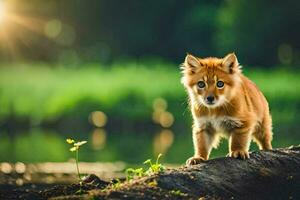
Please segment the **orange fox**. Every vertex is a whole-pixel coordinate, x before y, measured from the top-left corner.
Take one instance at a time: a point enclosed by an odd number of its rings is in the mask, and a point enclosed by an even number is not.
[[[272,142],[272,120],[269,111],[268,103],[262,93],[254,83],[243,75],[235,53],[231,53],[223,58],[217,58],[213,57],[205,58],[199,58],[188,54],[182,66],[182,74],[183,72],[182,82],[188,94],[194,123],[193,126],[193,132],[194,156],[187,160],[187,165],[192,165],[208,159],[212,148],[218,147],[219,139],[223,136],[229,138],[229,156],[244,159],[249,158],[249,147],[252,138],[257,143],[260,149],[265,150],[272,149],[271,140]]]

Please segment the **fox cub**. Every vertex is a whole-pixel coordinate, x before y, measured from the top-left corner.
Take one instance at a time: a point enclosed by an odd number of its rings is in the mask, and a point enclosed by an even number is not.
[[[252,138],[257,143],[260,149],[265,150],[272,149],[271,140],[272,142],[272,122],[267,101],[262,93],[253,82],[243,75],[235,53],[231,53],[223,58],[217,58],[213,57],[205,58],[199,58],[188,54],[182,66],[182,74],[183,72],[182,82],[189,96],[191,110],[194,122],[193,127],[193,132],[194,156],[187,160],[188,165],[197,164],[204,160],[208,160],[211,150],[217,147],[219,140],[222,136],[229,138],[229,157],[245,159],[250,157],[248,151]]]

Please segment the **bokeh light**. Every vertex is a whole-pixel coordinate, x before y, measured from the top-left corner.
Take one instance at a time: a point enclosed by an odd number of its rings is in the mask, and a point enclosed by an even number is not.
[[[168,112],[162,112],[159,119],[160,125],[165,128],[171,127],[172,126],[174,122],[174,118],[172,113]]]
[[[107,135],[105,130],[100,128],[96,128],[92,133],[92,145],[93,149],[98,150],[103,149],[105,147],[106,141],[106,135]]]
[[[17,162],[15,165],[15,171],[20,174],[24,173],[26,171],[26,167],[24,163],[20,162]]]
[[[21,186],[25,183],[24,182],[23,179],[19,178],[17,179],[16,180],[16,185]]]
[[[153,109],[156,111],[162,111],[166,110],[168,105],[166,100],[162,98],[156,98],[155,100],[154,98],[153,105]]]
[[[2,163],[0,167],[2,172],[6,174],[7,174],[11,173],[13,169],[10,163],[5,162],[3,163]]]
[[[162,127],[167,128],[171,127],[172,126],[174,122],[174,118],[173,114],[167,111],[166,110],[168,106],[168,104],[166,100],[162,98],[156,98],[153,102],[153,107],[154,111],[152,114],[152,120],[156,123],[161,125]]]
[[[61,21],[57,19],[55,19],[48,21],[46,24],[45,28],[44,32],[45,30],[45,35],[50,38],[55,38],[61,33],[62,29],[62,23]]]
[[[89,121],[94,125],[97,127],[104,127],[106,125],[107,121],[107,117],[105,113],[101,111],[95,111],[91,113],[89,117]]]
[[[174,134],[171,130],[167,129],[163,129],[162,131],[154,136],[153,144],[154,148],[154,154],[157,155],[160,153],[165,154],[173,143],[174,138]]]

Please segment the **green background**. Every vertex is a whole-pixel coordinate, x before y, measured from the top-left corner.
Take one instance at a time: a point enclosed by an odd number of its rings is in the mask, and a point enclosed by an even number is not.
[[[83,147],[80,153],[80,160],[87,161],[111,162],[120,160],[130,163],[139,163],[160,153],[164,153],[163,162],[182,163],[193,154],[191,131],[192,120],[187,101],[187,96],[180,82],[181,73],[179,67],[188,52],[200,57],[213,56],[222,57],[231,52],[235,52],[243,68],[244,73],[257,84],[269,101],[274,127],[274,147],[282,147],[299,144],[300,76],[299,66],[300,62],[300,2],[291,0],[282,1],[260,0],[247,1],[243,0],[162,1],[154,0],[130,0],[126,1],[108,0],[71,1],[63,0],[44,1],[40,0],[9,0],[0,2],[0,161],[17,162],[67,161],[72,156],[64,139],[71,137],[77,140],[88,140],[88,144]],[[164,113],[173,118],[174,122],[164,127],[153,118],[156,101],[163,102]],[[91,116],[94,111],[101,111],[107,118],[107,123],[100,127],[91,122]],[[213,151],[212,157],[226,156],[228,150],[227,141],[223,140],[218,150]],[[256,145],[252,145],[251,150],[257,149]]]

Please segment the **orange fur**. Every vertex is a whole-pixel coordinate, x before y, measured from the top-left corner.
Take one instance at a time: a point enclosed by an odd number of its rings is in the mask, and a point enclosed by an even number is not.
[[[193,129],[193,140],[195,152],[194,156],[187,160],[187,164],[196,164],[203,160],[207,160],[213,147],[217,147],[220,136],[224,136],[229,138],[229,156],[242,159],[249,158],[248,150],[252,138],[257,143],[260,149],[265,150],[272,149],[271,140],[272,142],[272,122],[267,101],[256,85],[242,74],[236,55],[232,53],[222,58],[213,58],[213,57],[201,59],[188,54],[182,66],[183,77],[182,82],[188,93],[194,122]],[[217,81],[219,85],[217,88]]]

